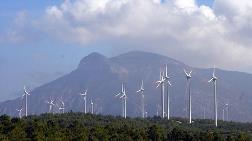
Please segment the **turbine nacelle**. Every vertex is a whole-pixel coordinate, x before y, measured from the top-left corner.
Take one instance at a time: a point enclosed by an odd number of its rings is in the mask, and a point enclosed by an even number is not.
[[[143,93],[144,92],[143,83],[143,79],[139,90],[135,92],[139,93],[139,92]]]
[[[54,100],[50,98],[50,100],[45,102],[48,103],[50,105],[56,105],[54,104],[55,100],[54,98]]]
[[[19,112],[20,112],[24,109],[22,108],[20,109],[15,109]]]
[[[27,89],[25,85],[23,89],[24,89],[24,94],[22,96],[23,98],[26,94],[27,96],[31,94],[27,91]]]
[[[166,81],[165,80],[163,76],[162,75],[161,80],[156,81],[157,86],[155,87],[157,88],[162,84]]]
[[[126,99],[127,97],[126,93],[125,93],[119,98],[121,99],[122,98]]]
[[[192,71],[188,72],[184,69],[184,73],[185,73],[187,79],[189,79],[193,76],[191,76]]]
[[[212,78],[207,82],[214,82],[218,79],[215,75],[215,67],[214,65],[213,73],[212,74]]]
[[[121,92],[115,95],[115,97],[117,97],[120,96],[120,98],[123,97],[124,95],[126,95],[125,87],[124,87],[124,84],[122,83]],[[120,96],[121,95],[121,96]]]
[[[80,93],[81,96],[86,96],[87,94],[88,89],[84,90],[86,91]]]
[[[216,74],[213,74],[212,78],[207,82],[213,82],[217,81],[218,78],[214,75]]]

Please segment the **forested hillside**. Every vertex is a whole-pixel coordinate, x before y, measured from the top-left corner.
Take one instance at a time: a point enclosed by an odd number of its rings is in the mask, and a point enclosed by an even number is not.
[[[178,118],[174,118],[171,120],[162,119],[158,117],[146,118],[147,119],[135,118],[130,118],[124,119],[120,117],[85,114],[81,113],[71,113],[59,114],[43,114],[39,116],[30,116],[26,118],[18,119],[20,118],[14,118],[4,115],[0,116],[0,140],[16,140],[20,141],[27,140],[44,140],[53,141],[60,140],[65,141],[72,140],[79,141],[83,140],[94,141],[140,141],[144,140],[148,141],[151,140],[156,141],[160,140],[179,141],[250,141],[252,138],[252,123],[219,122],[219,127],[215,128],[212,120],[194,120],[193,124],[189,125],[185,119]]]

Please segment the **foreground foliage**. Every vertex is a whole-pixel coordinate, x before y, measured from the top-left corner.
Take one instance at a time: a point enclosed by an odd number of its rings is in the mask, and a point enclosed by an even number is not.
[[[39,116],[30,116],[26,118],[18,119],[20,118],[14,118],[4,115],[0,116],[0,140],[6,141],[11,140],[16,141],[43,140],[52,141],[69,141],[67,140],[76,141],[150,141],[148,140],[156,141],[168,140],[169,141],[250,141],[252,138],[252,124],[248,123],[222,122],[220,120],[218,129],[212,125],[213,121],[209,120],[197,120],[191,125],[187,124],[186,120],[179,118],[174,118],[170,121],[156,117],[143,119],[139,118],[130,118],[124,119],[120,117],[85,114],[81,113],[66,113],[64,114],[43,114]]]

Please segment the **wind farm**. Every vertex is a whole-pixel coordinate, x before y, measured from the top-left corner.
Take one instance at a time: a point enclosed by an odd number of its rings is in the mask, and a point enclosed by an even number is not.
[[[223,97],[222,84],[217,85],[216,80],[217,82],[217,74],[223,74],[220,70],[215,68],[215,67],[205,70],[201,73],[195,68],[184,65],[175,68],[168,62],[172,59],[168,58],[167,61],[159,63],[153,65],[154,74],[145,76],[143,72],[139,73],[142,79],[138,79],[138,74],[133,77],[135,78],[130,80],[125,78],[118,81],[112,81],[104,79],[110,85],[114,87],[108,86],[104,83],[105,88],[98,92],[94,92],[97,90],[94,85],[83,81],[85,83],[78,83],[83,86],[69,93],[70,97],[62,93],[57,95],[49,93],[47,98],[45,97],[44,103],[41,107],[45,106],[44,110],[41,109],[40,114],[43,113],[62,114],[70,111],[97,114],[100,108],[95,106],[99,105],[103,110],[103,114],[119,115],[124,118],[134,117],[149,118],[147,117],[159,116],[164,119],[171,120],[175,117],[181,117],[186,118],[189,124],[195,124],[195,119],[214,119],[213,125],[218,126],[218,121],[236,121],[234,105],[231,109],[230,97],[229,99]],[[40,99],[43,100],[43,98],[37,99],[36,96],[37,91],[36,89],[28,91],[26,87],[24,87],[24,93],[21,106],[15,107],[15,111],[12,115],[20,117],[26,117],[40,110],[40,106],[35,109],[36,104],[32,101],[38,101],[35,103],[40,103]],[[91,58],[100,58],[101,60],[97,62],[103,64],[103,60],[109,60],[108,59],[96,53],[94,53],[84,58],[85,65],[94,60]],[[138,52],[131,52],[122,56],[132,54],[138,56],[142,55],[144,57],[149,55],[158,56],[160,55],[137,51]],[[83,72],[80,66],[73,73]],[[186,107],[187,116],[183,117],[184,107]],[[120,90],[115,96],[115,94],[120,83],[121,83]],[[217,86],[222,92],[217,96]],[[126,84],[130,85],[128,90],[126,90]],[[109,100],[109,105],[106,106],[106,100]],[[208,102],[203,102],[203,99],[208,99]],[[26,115],[25,108],[27,104],[27,116]],[[202,77],[204,75],[204,79],[198,79],[198,77]],[[220,80],[226,79],[219,76]],[[30,101],[34,106],[29,106]],[[224,102],[223,106],[217,106]],[[173,64],[178,64],[175,60]],[[89,89],[84,87],[89,85]],[[100,102],[95,100],[100,98]],[[200,105],[204,103],[204,108]],[[91,67],[92,69],[92,66],[86,66],[86,68]],[[160,111],[157,106],[160,105]],[[156,78],[160,78],[157,82]],[[104,95],[96,95],[98,94],[106,94]],[[213,88],[210,84],[213,83]],[[211,78],[209,81],[209,74]],[[97,70],[91,70],[95,72]],[[103,83],[99,83],[100,86]],[[30,93],[34,93],[31,96]],[[183,93],[187,93],[184,96]],[[75,101],[72,103],[69,101]],[[77,105],[74,107],[71,105]],[[152,80],[149,79],[151,76]],[[194,75],[192,76],[192,71]],[[111,92],[106,92],[108,90]],[[115,101],[111,103],[110,101]]]
[[[252,51],[251,44],[252,26],[251,1],[247,0],[234,1],[230,0],[52,0],[39,1],[23,0],[14,0],[10,2],[4,2],[0,4],[0,117],[0,140],[6,141],[11,140],[25,141],[29,140],[98,141],[246,141],[252,140],[252,96],[251,92],[252,76]]]
[[[231,111],[235,111],[234,107],[230,108],[232,103],[226,101],[231,101],[231,98],[223,98],[223,84],[219,84],[218,87],[222,92],[217,96],[217,85],[216,68],[209,69],[205,70],[201,73],[195,68],[183,65],[176,67],[169,64],[170,58],[163,62],[157,64],[153,63],[153,68],[154,72],[150,75],[145,76],[146,73],[140,72],[136,75],[131,80],[123,79],[119,81],[103,79],[108,83],[101,84],[104,82],[99,83],[99,85],[103,85],[104,89],[100,90],[93,87],[94,84],[81,81],[85,83],[78,83],[82,86],[67,95],[59,91],[57,96],[53,93],[40,91],[42,95],[48,93],[47,97],[41,98],[36,98],[38,91],[36,89],[28,91],[26,87],[24,87],[24,93],[21,106],[15,107],[13,114],[9,114],[18,116],[16,109],[20,109],[20,107],[24,107],[20,113],[26,117],[26,104],[27,106],[27,116],[33,113],[63,113],[73,111],[86,113],[98,113],[95,108],[97,104],[102,108],[104,114],[120,115],[125,118],[130,117],[136,117],[147,118],[146,115],[148,112],[148,117],[155,116],[160,116],[165,119],[169,120],[173,117],[184,117],[183,110],[186,107],[188,123],[193,124],[193,119],[215,119],[214,125],[218,127],[218,120],[223,120],[223,116],[217,116],[223,114],[226,121],[236,121],[234,114],[230,114]],[[108,61],[108,59],[96,53],[93,53],[83,59],[82,63],[86,64],[94,60],[91,58],[100,58],[100,61],[96,60],[98,64],[107,65],[102,63],[104,59]],[[131,59],[133,53],[136,57],[142,55],[144,59],[146,56],[158,56],[160,55],[137,51],[122,55],[123,56],[129,55]],[[80,72],[84,73],[80,66],[83,66],[80,64],[78,68],[73,72],[76,73]],[[224,107],[218,109],[217,107],[218,103],[224,103]],[[120,91],[115,96],[118,86],[121,82]],[[138,74],[143,74],[141,76],[145,81],[138,79]],[[36,106],[37,103],[41,103],[45,99],[41,106]],[[100,103],[96,103],[95,99],[100,99]],[[94,68],[94,72],[101,69],[99,68]],[[125,84],[129,85],[128,90],[126,90]],[[207,102],[202,102],[203,99],[209,99]],[[157,105],[160,105],[161,110],[157,109]],[[194,70],[194,77],[192,78],[192,70]],[[207,80],[209,75],[211,75],[211,80]],[[199,106],[204,103],[204,109]],[[209,84],[210,82],[214,83],[213,87]],[[108,70],[105,75],[110,75]],[[92,66],[86,66],[86,68],[92,68]],[[115,105],[111,107],[105,104]],[[88,77],[84,75],[83,80]],[[223,76],[225,78],[219,77],[223,80],[227,77]],[[173,64],[178,64],[175,60]],[[89,89],[84,87],[89,85]],[[202,76],[205,78],[199,80]],[[0,103],[0,109],[3,107]],[[156,62],[160,62],[158,58]],[[183,68],[191,68],[187,70]],[[217,73],[221,70],[217,69]],[[182,94],[186,92],[186,96]],[[68,103],[71,101],[75,101],[72,103]],[[60,81],[55,81],[60,84]],[[35,106],[28,106],[31,104]],[[112,58],[113,61],[116,58]],[[113,87],[107,85],[113,85]],[[34,93],[31,96],[30,93]],[[115,101],[112,103],[109,101]],[[171,83],[172,79],[173,86]],[[212,94],[212,89],[214,90]],[[37,101],[36,103],[32,102]]]

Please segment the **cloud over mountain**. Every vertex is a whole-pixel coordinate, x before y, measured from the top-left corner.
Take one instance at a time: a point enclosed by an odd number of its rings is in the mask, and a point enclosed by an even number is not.
[[[70,43],[78,44],[81,46],[90,46],[94,43],[101,45],[111,46],[122,52],[135,49],[152,51],[157,53],[161,53],[180,60],[195,66],[211,66],[215,64],[220,67],[228,69],[237,69],[247,71],[252,71],[252,66],[247,60],[252,60],[252,50],[250,46],[252,41],[250,38],[252,34],[252,17],[251,12],[252,2],[248,0],[233,1],[227,0],[215,0],[213,6],[198,5],[195,0],[91,0],[67,0],[58,5],[52,5],[47,7],[42,16],[32,21],[32,27],[38,30],[53,40]]]

